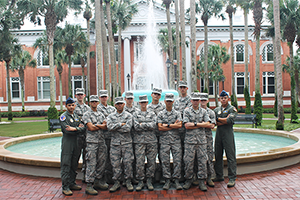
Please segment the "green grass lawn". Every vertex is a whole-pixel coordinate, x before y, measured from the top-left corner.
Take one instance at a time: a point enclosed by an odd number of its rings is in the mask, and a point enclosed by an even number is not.
[[[23,117],[13,118],[12,122],[13,121],[24,121],[39,120],[43,120],[48,118],[44,116],[41,117]],[[8,121],[8,118],[1,118],[1,121]]]
[[[46,121],[42,122],[34,122],[20,123],[16,123],[12,122],[11,124],[0,124],[0,136],[11,137],[17,137],[29,135],[39,134],[44,133],[47,131],[48,131],[48,122]]]
[[[278,118],[274,116],[274,114],[263,114],[263,118],[276,118],[274,119]],[[286,119],[290,119],[291,118],[291,114],[289,113],[288,113],[284,114],[284,115]],[[297,114],[297,115],[300,120],[300,114]]]

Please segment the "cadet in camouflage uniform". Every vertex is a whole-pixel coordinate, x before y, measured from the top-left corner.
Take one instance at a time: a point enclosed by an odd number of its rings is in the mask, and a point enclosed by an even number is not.
[[[165,105],[161,102],[159,101],[161,97],[162,89],[158,88],[153,88],[151,96],[152,97],[152,101],[149,105],[148,103],[147,110],[149,111],[153,111],[156,115],[157,116],[159,112],[160,112],[165,109]],[[156,131],[155,131],[158,142],[157,147],[158,151],[158,155],[159,163],[156,168],[156,169],[160,175],[162,171],[161,165],[160,152],[159,134],[158,128],[156,126]],[[164,183],[164,180],[162,179],[159,181],[162,183]]]
[[[229,187],[234,187],[236,178],[236,153],[234,135],[233,126],[235,118],[236,118],[237,112],[236,108],[228,103],[229,99],[229,94],[223,90],[220,94],[220,98],[221,106],[214,109],[216,115],[217,127],[216,135],[215,140],[215,167],[216,177],[213,181],[217,182],[220,181],[224,181],[223,172],[223,153],[225,149],[227,159],[228,171],[228,175],[229,181],[227,185]]]
[[[181,190],[182,186],[180,185],[179,180],[181,177],[181,171],[182,151],[180,134],[179,130],[182,126],[182,120],[181,113],[172,108],[174,101],[174,94],[170,93],[165,93],[165,102],[166,108],[158,114],[157,121],[158,125],[158,129],[160,133],[160,153],[162,164],[163,177],[166,179],[165,185],[163,187],[164,190],[168,190],[170,187],[170,181],[171,177],[174,179],[177,190]],[[173,174],[171,176],[170,157],[170,152],[172,153],[173,159]]]
[[[106,125],[105,116],[99,111],[97,111],[97,107],[99,103],[99,99],[97,95],[91,95],[90,100],[91,110],[84,113],[83,118],[82,118],[87,127],[86,146],[86,175],[85,179],[87,183],[86,193],[92,195],[96,195],[99,193],[94,189],[108,189],[108,184],[104,182],[102,177],[104,176],[105,166],[107,155],[107,149],[104,137],[103,130],[107,129]],[[94,188],[92,187],[94,182]]]
[[[60,117],[61,129],[63,133],[61,145],[61,168],[62,190],[62,194],[69,196],[73,194],[71,190],[81,190],[81,186],[75,184],[77,172],[76,172],[78,165],[78,150],[77,135],[84,133],[86,130],[85,126],[81,122],[79,116],[74,112],[76,105],[73,99],[69,97],[66,101],[66,106],[67,110]]]
[[[197,156],[198,166],[197,178],[199,179],[199,188],[203,191],[207,191],[207,187],[206,187],[204,182],[207,177],[207,160],[208,160],[206,144],[207,144],[205,131],[204,128],[208,128],[210,126],[209,117],[206,110],[200,107],[199,108],[200,93],[192,93],[191,98],[192,107],[190,107],[184,110],[184,115],[183,122],[185,125],[186,130],[184,152],[185,174],[186,181],[183,187],[185,189],[189,189],[191,185],[193,176],[193,170],[194,166],[195,156]]]
[[[133,116],[135,112],[141,111],[136,107],[133,104],[134,100],[134,96],[133,92],[129,91],[128,91],[126,92],[125,93],[125,100],[126,104],[124,108],[124,110],[128,112]],[[133,178],[132,182],[135,184],[137,184],[139,182],[135,179],[136,175],[136,166],[135,151],[135,147],[133,144],[133,152],[134,156],[133,167]],[[134,128],[132,126],[131,134],[133,140],[134,137]]]
[[[74,111],[79,117],[82,122],[82,117],[85,112],[90,111],[90,107],[84,103],[85,93],[85,92],[84,88],[76,88],[76,93],[75,95],[77,100],[75,104],[76,106]],[[82,169],[83,177],[82,181],[85,182],[85,174],[86,170],[85,169],[86,165],[86,161],[85,157],[86,153],[86,133],[84,133],[77,136],[78,144],[79,155],[78,160],[80,159],[80,155],[82,154],[83,163],[82,165]]]
[[[113,179],[115,183],[111,189],[110,187],[110,192],[114,192],[120,188],[120,180],[122,172],[122,161],[124,166],[124,177],[126,180],[126,186],[128,191],[133,191],[133,187],[131,181],[133,177],[132,165],[133,161],[133,157],[132,138],[130,133],[132,126],[133,119],[132,115],[124,110],[125,103],[124,102],[123,97],[115,97],[115,105],[117,112],[110,114],[107,118],[107,127],[111,134],[111,146],[110,155],[111,163],[113,167]]]
[[[104,114],[105,118],[107,118],[109,114],[113,113],[116,111],[115,107],[111,106],[107,104],[108,98],[108,91],[106,90],[99,90],[100,103],[99,104],[97,107],[97,110]],[[110,160],[110,151],[111,135],[110,131],[104,130],[103,129],[103,133],[104,135],[107,148],[107,157],[106,162],[105,173],[106,181],[110,183],[113,175],[112,168]]]
[[[139,182],[136,188],[136,191],[141,191],[144,185],[143,181],[145,177],[145,157],[147,157],[147,166],[146,170],[147,184],[148,190],[152,191],[154,188],[152,184],[152,179],[154,178],[156,161],[157,149],[157,140],[155,132],[156,126],[156,116],[154,112],[147,110],[147,106],[148,102],[147,95],[139,96],[139,102],[141,110],[134,113],[134,130],[135,128],[134,137],[134,141],[136,161],[136,167],[137,169],[136,174],[136,178]]]
[[[216,122],[215,114],[214,111],[207,107],[208,99],[208,93],[200,93],[200,104],[202,108],[206,110],[210,119],[211,125],[211,127],[209,128],[205,128],[206,137],[207,141],[207,153],[208,157],[207,168],[208,175],[207,173],[207,180],[206,182],[208,186],[213,187],[214,187],[214,183],[211,178],[214,173],[214,169],[213,160],[214,157],[213,144],[212,130],[215,126]]]

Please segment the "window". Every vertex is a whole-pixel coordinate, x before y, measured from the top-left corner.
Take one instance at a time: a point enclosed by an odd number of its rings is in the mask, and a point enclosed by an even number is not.
[[[263,62],[273,62],[273,44],[269,44],[267,45],[263,48],[262,59]]]
[[[135,42],[134,45],[134,61],[136,62],[140,61],[142,54],[143,49],[142,45],[143,44],[139,42]]]
[[[38,99],[50,99],[50,77],[37,77],[38,83]]]
[[[21,90],[20,81],[19,77],[11,77],[11,91],[12,99],[17,99],[21,98]]]
[[[214,95],[215,94],[214,91],[214,85],[215,85],[213,81],[211,80],[209,80],[209,95]],[[204,79],[201,78],[201,92],[204,92]],[[219,91],[219,83],[217,83],[217,91]]]
[[[243,72],[237,72],[235,73],[236,89],[236,93],[237,95],[241,95],[244,94],[245,78],[245,73]],[[248,86],[250,82],[249,79],[249,72],[248,74]]]
[[[37,58],[37,67],[49,66],[49,61],[48,52],[45,52],[41,50],[38,50],[37,56],[36,60]]]
[[[244,45],[240,44],[239,44],[234,47],[235,57],[235,62],[244,62]]]
[[[263,72],[263,94],[274,94],[275,92],[275,81],[274,72]]]
[[[83,80],[82,76],[72,76],[72,81],[71,79],[72,83],[72,94],[74,98],[75,96],[75,92],[76,88],[83,88]],[[86,79],[85,81],[86,84]],[[86,76],[84,77],[86,78]]]

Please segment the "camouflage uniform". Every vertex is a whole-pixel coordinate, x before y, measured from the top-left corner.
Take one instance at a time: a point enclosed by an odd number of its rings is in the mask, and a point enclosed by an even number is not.
[[[220,126],[217,127],[216,135],[215,140],[215,168],[216,176],[219,177],[223,177],[223,153],[225,148],[225,150],[227,159],[228,171],[228,177],[231,181],[236,179],[236,153],[233,127],[234,121],[237,114],[237,111],[235,107],[229,104],[228,104],[226,108],[222,108],[222,106],[215,108],[216,119],[221,118],[226,118],[228,115],[227,124]]]
[[[188,94],[186,97],[181,97],[175,100],[173,107],[176,110],[180,112],[183,117],[183,115],[184,109],[188,107],[191,107],[192,106],[191,102],[191,98]]]
[[[107,130],[103,130],[103,134],[104,134],[105,141],[107,148],[107,156],[106,160],[105,173],[107,177],[107,180],[109,183],[113,174],[112,171],[112,166],[110,160],[110,150],[111,136],[111,132]],[[104,114],[104,115],[107,120],[108,115],[115,112],[116,111],[115,107],[109,105],[105,106],[101,103],[99,103],[98,107],[97,105],[97,110]]]
[[[75,112],[73,115],[66,111],[60,117],[61,131],[62,129],[63,134],[61,146],[61,172],[62,186],[63,190],[67,190],[70,186],[75,185],[75,181],[77,173],[76,171],[78,166],[78,155],[79,151],[78,150],[77,135],[84,133],[87,129],[84,127],[78,127],[81,122],[81,121],[79,117]],[[76,127],[77,131],[67,131],[66,128],[67,125],[72,127]]]
[[[208,175],[213,175],[214,173],[214,168],[213,159],[214,157],[213,144],[212,129],[206,128],[205,129],[206,136],[207,142],[207,150],[208,160],[207,167]],[[210,119],[210,121],[212,124],[216,124],[216,119],[214,111],[207,107],[206,110]]]
[[[80,159],[80,155],[82,154],[82,158],[83,162],[82,166],[82,170],[85,174],[86,161],[85,157],[86,153],[86,131],[85,133],[78,135],[77,139],[78,143],[79,156],[78,154],[78,160]],[[82,118],[85,112],[90,111],[91,111],[90,107],[84,103],[85,104],[80,105],[77,101],[75,104],[76,106],[74,112],[75,113],[79,116],[80,120],[83,121]]]
[[[136,166],[137,170],[136,175],[137,180],[143,180],[145,177],[145,156],[147,157],[147,161],[146,178],[153,178],[155,173],[155,169],[157,150],[157,139],[155,134],[156,124],[156,116],[154,112],[146,110],[148,111],[139,111],[134,113],[134,130],[135,128],[134,137],[134,143],[136,151],[135,153],[136,159]]]
[[[120,179],[122,172],[121,161],[124,165],[124,179],[132,179],[133,177],[132,165],[133,161],[132,138],[130,133],[132,125],[132,115],[124,110],[122,113],[115,112],[111,114],[107,117],[107,127],[111,135],[111,146],[110,155],[111,163],[113,167],[113,181],[121,180]],[[126,123],[123,127],[121,123]]]
[[[206,135],[204,128],[200,128],[196,129],[186,129],[184,152],[185,174],[185,178],[189,180],[193,178],[193,169],[194,165],[195,155],[197,156],[198,164],[198,170],[197,177],[200,179],[207,179],[207,160],[208,160],[206,144],[207,145]],[[197,122],[198,123],[207,122],[210,120],[206,110],[200,107],[196,110],[193,109],[193,106],[184,110],[184,114],[183,123],[191,122],[193,123]]]
[[[171,179],[170,158],[170,151],[172,152],[173,160],[173,172],[174,170],[172,177],[176,179],[180,179],[181,177],[181,169],[182,151],[180,134],[179,129],[172,129],[174,130],[166,131],[159,131],[160,135],[160,154],[162,163],[163,177],[167,179]],[[179,111],[174,110],[173,108],[171,112],[170,112],[165,109],[159,113],[157,119],[157,123],[168,124],[174,124],[176,120],[182,121],[181,115]]]
[[[95,131],[91,131],[87,130],[86,143],[87,141],[86,154],[86,182],[91,183],[93,183],[95,179],[100,179],[103,177],[105,168],[107,153],[107,148],[105,142],[104,134],[102,129]],[[95,125],[98,124],[102,124],[105,119],[105,116],[99,111],[95,112],[91,110],[87,112],[86,112],[83,117],[84,124],[91,123]]]

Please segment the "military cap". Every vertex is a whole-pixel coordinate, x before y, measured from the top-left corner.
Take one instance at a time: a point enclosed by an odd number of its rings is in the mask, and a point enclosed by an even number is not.
[[[139,101],[140,103],[144,102],[148,102],[148,100],[147,95],[140,95],[139,97]]]
[[[224,90],[223,89],[219,96],[221,97],[228,96],[229,98],[229,93]]]
[[[200,100],[208,100],[208,93],[200,93]]]
[[[162,89],[160,88],[153,88],[152,93],[156,93],[161,95],[162,91]]]
[[[177,87],[189,87],[187,85],[187,81],[179,81],[179,86]]]
[[[105,96],[108,97],[108,91],[106,90],[99,90],[99,96],[101,97]]]
[[[95,101],[99,101],[99,97],[96,95],[91,95],[90,98],[90,102]]]
[[[174,94],[172,93],[166,93],[165,96],[165,101],[174,101]]]
[[[125,93],[125,98],[134,98],[134,96],[133,92],[129,91],[128,91],[126,92]]]
[[[122,103],[124,103],[124,101],[123,97],[115,97],[115,104]]]
[[[191,99],[194,100],[200,100],[200,93],[198,92],[193,92],[191,95]]]
[[[76,94],[75,92],[76,96],[78,94],[85,94],[85,92],[84,88],[76,88]]]
[[[75,102],[70,96],[66,101],[66,105],[69,104],[75,103]]]

